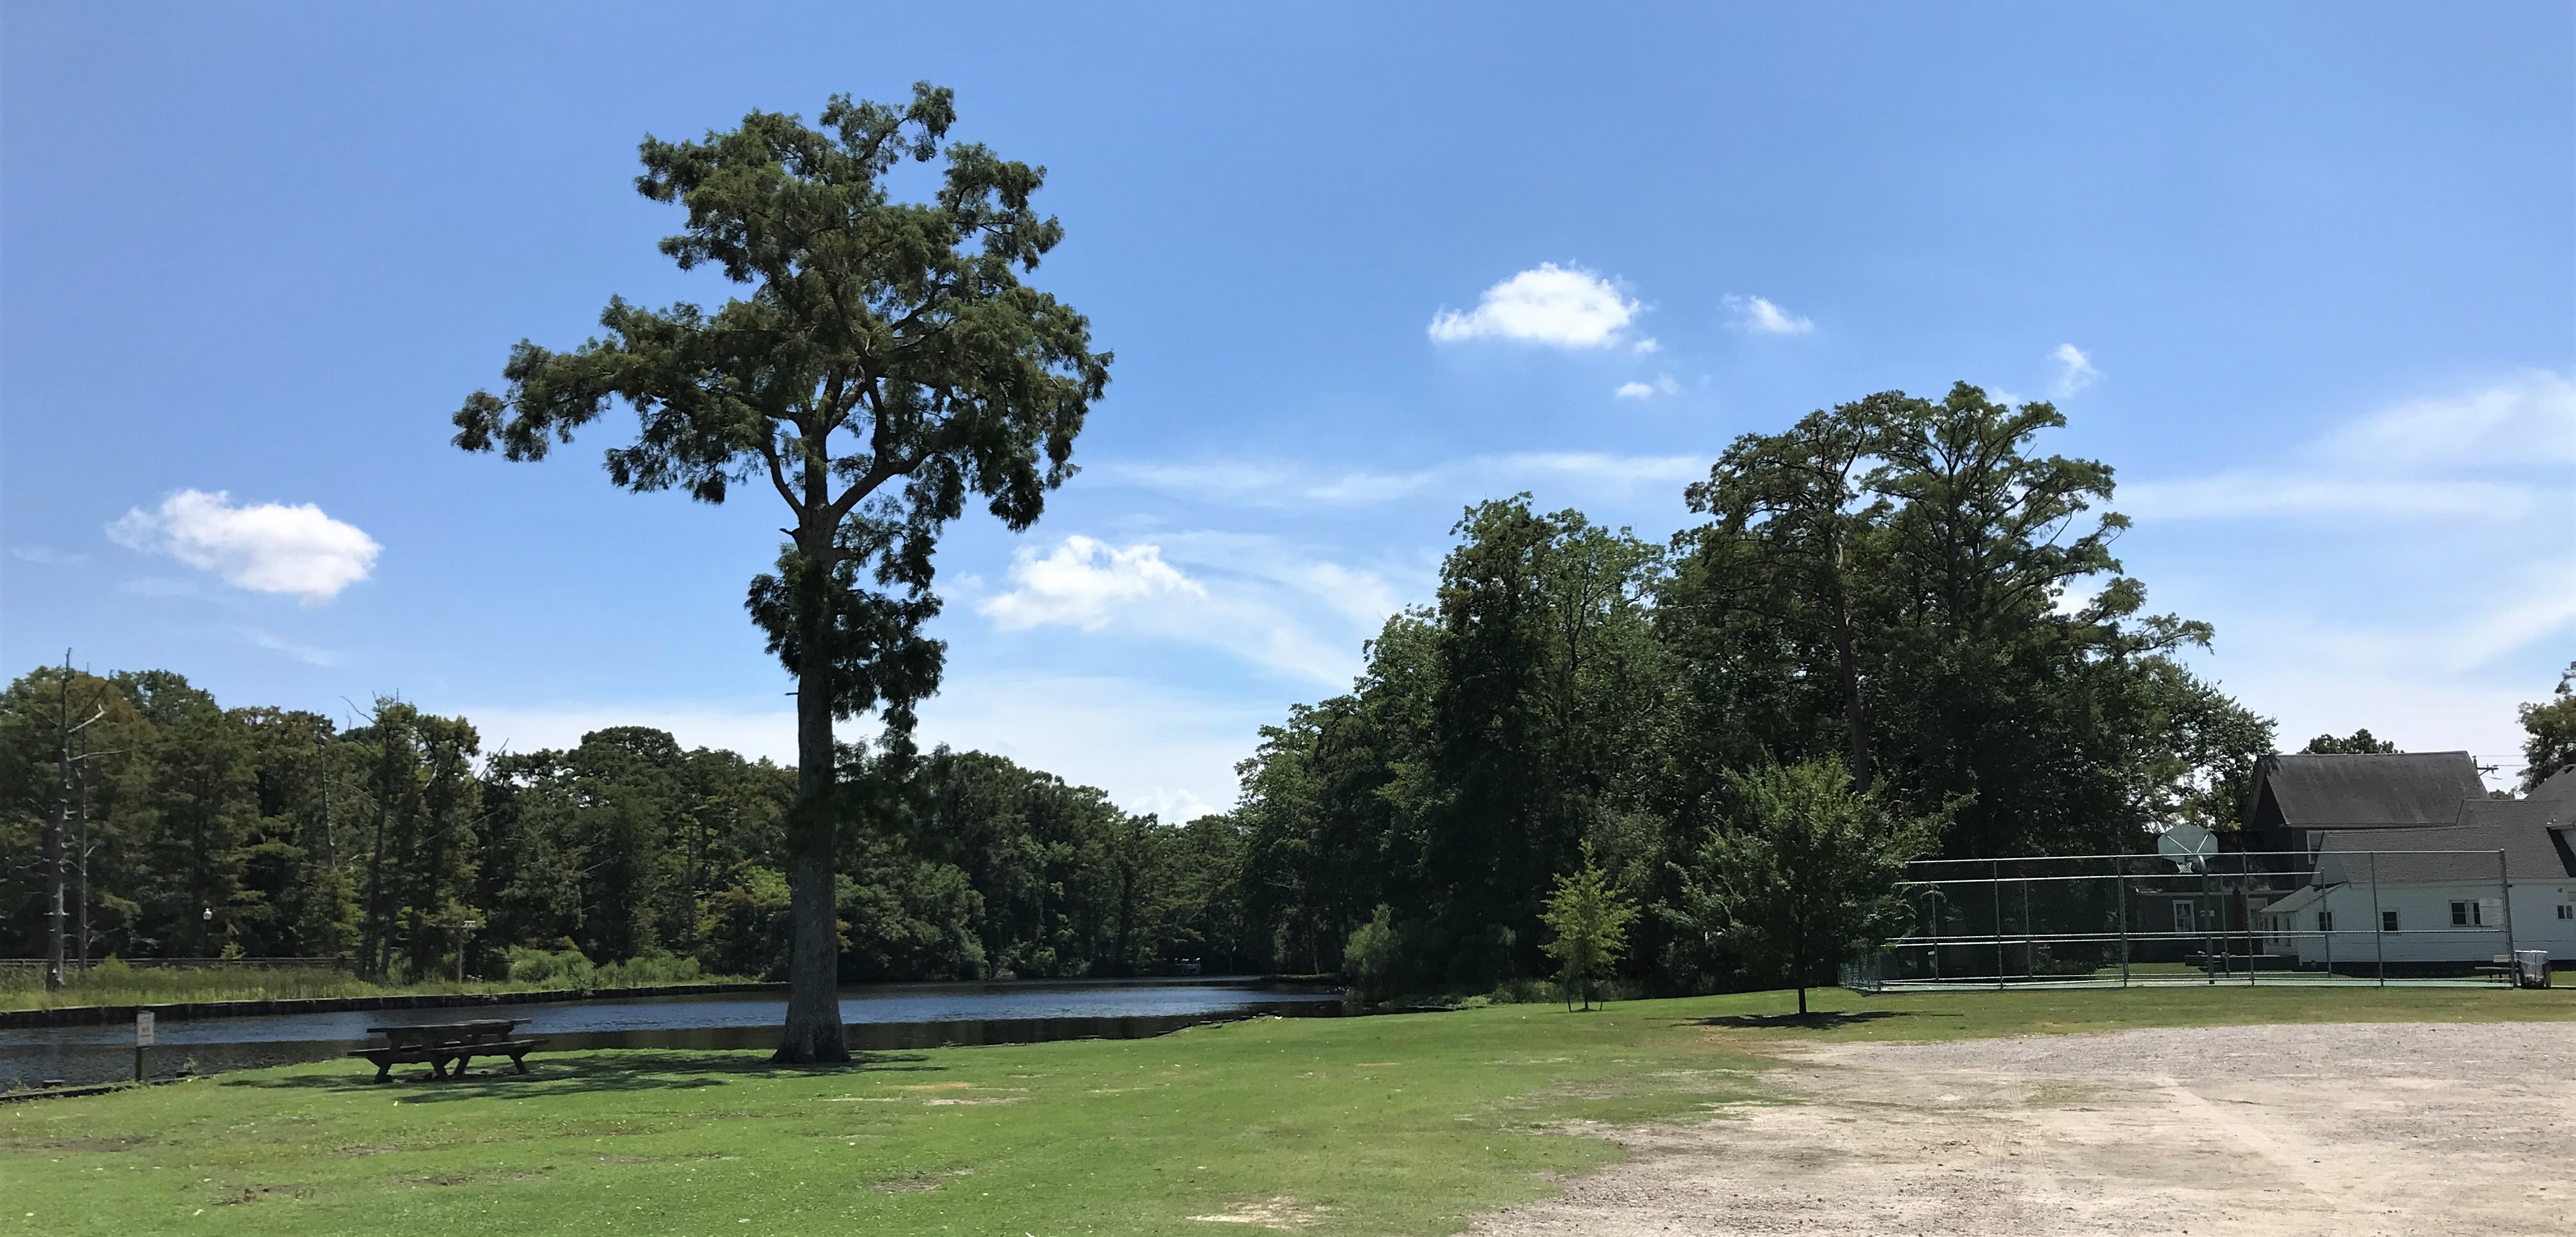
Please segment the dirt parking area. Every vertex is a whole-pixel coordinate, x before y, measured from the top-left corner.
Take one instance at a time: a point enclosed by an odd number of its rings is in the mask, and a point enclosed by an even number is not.
[[[2384,1024],[2173,1029],[1929,1044],[1838,1045],[1805,1051],[1783,1079],[1806,1103],[1737,1106],[1709,1123],[1600,1130],[1632,1151],[1633,1161],[1568,1182],[1566,1195],[1483,1217],[1470,1231],[1481,1235],[1779,1234],[2260,1234],[2264,1236],[2461,1233],[2576,1234],[2576,1023],[2547,1024]]]

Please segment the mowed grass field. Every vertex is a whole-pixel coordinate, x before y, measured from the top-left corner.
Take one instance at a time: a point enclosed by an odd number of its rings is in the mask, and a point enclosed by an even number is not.
[[[1622,1004],[1587,1014],[1533,1005],[1375,1018],[1266,1020],[1190,1030],[1166,1038],[876,1054],[845,1069],[771,1069],[757,1054],[647,1051],[539,1054],[530,1077],[485,1074],[434,1084],[415,1066],[384,1087],[357,1061],[251,1072],[102,1096],[0,1105],[0,1234],[315,1233],[452,1237],[488,1233],[708,1234],[717,1237],[825,1232],[1002,1234],[1227,1233],[1267,1220],[1323,1233],[1453,1233],[1471,1214],[1549,1192],[1550,1176],[1599,1166],[1619,1153],[1570,1122],[1689,1118],[1738,1101],[1796,1102],[1765,1079],[1779,1049],[1806,1040],[1957,1038],[2150,1026],[2298,1022],[2576,1019],[2576,991],[2206,989],[1948,994],[1865,998],[1837,990],[1814,993],[1823,1015],[1795,1024],[1786,992]]]

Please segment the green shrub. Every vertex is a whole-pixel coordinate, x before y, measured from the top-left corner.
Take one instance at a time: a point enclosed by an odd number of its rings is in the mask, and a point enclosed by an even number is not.
[[[1371,920],[1352,932],[1344,948],[1343,969],[1357,995],[1368,1002],[1382,1002],[1396,995],[1403,958],[1397,931],[1391,921],[1391,908],[1380,903]]]
[[[517,983],[554,987],[589,988],[593,986],[594,967],[590,961],[576,949],[547,950],[522,946],[511,948],[507,954],[510,980]]]
[[[702,968],[698,958],[653,951],[625,961],[596,967],[590,987],[609,988],[672,984],[695,982],[702,978]]]

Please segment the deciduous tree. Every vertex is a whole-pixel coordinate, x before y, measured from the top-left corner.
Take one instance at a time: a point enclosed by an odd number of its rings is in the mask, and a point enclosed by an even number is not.
[[[1910,916],[1898,892],[1908,863],[1928,850],[1937,835],[1933,820],[1899,818],[1886,811],[1874,796],[1857,793],[1838,755],[1728,775],[1737,808],[1727,826],[1710,830],[1684,870],[1679,914],[1692,926],[1719,939],[1759,972],[1780,977],[1798,989],[1798,1013],[1807,1014],[1807,988],[1828,980],[1838,963],[1878,947],[1905,927]]]
[[[709,313],[690,303],[653,311],[613,299],[600,319],[609,334],[563,354],[522,341],[508,361],[506,394],[475,393],[455,417],[458,447],[532,461],[622,399],[641,415],[638,438],[606,455],[612,482],[637,491],[679,488],[698,501],[721,503],[739,482],[766,482],[790,516],[777,572],[754,580],[746,606],[797,683],[799,771],[786,863],[794,920],[789,1007],[776,1059],[782,1063],[847,1060],[836,992],[834,722],[881,706],[890,731],[908,730],[913,704],[936,688],[942,649],[919,630],[938,608],[931,590],[933,541],[972,493],[1015,531],[1037,520],[1046,493],[1070,475],[1073,440],[1106,382],[1110,355],[1092,351],[1087,320],[1019,279],[1062,239],[1060,224],[1031,205],[1045,172],[970,143],[943,143],[956,115],[951,92],[922,83],[904,108],[833,97],[814,128],[792,115],[752,112],[737,129],[690,142],[644,141],[640,193],[687,209],[687,226],[660,246],[685,270],[711,264],[750,292]],[[901,160],[928,161],[946,150],[946,174],[931,202],[892,201],[885,180]]]
[[[2521,788],[2526,794],[2560,771],[2576,767],[2576,663],[2571,663],[2560,679],[2550,700],[2519,705],[2519,718],[2527,733],[2523,751],[2525,764]]]
[[[1543,948],[1559,965],[1559,980],[1571,1005],[1579,994],[1583,1009],[1590,1009],[1599,984],[1611,976],[1627,946],[1628,929],[1639,913],[1634,903],[1618,894],[1594,859],[1593,847],[1587,841],[1581,848],[1581,864],[1572,872],[1559,874],[1541,917],[1552,935]]]

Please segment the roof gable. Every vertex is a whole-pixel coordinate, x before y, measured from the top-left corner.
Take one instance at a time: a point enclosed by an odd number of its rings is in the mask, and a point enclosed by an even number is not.
[[[2560,803],[2576,808],[2576,767],[2560,769],[2533,788],[2525,798]]]
[[[2462,801],[2485,798],[2486,791],[2470,753],[2463,752],[2367,754],[2288,754],[2265,757],[2257,767],[2255,801],[2260,805],[2267,799],[2284,827],[2304,829],[2401,828],[2451,825],[2459,821]]]

